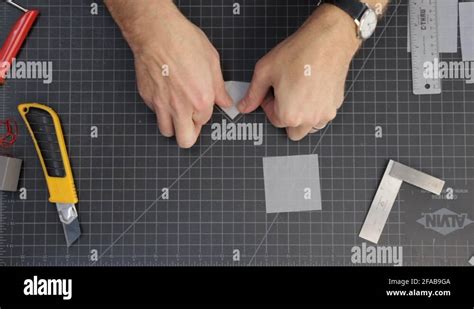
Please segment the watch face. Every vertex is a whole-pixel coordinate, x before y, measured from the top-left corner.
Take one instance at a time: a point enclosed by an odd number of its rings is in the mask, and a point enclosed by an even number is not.
[[[368,9],[363,15],[360,21],[360,37],[365,40],[371,37],[372,35],[375,31],[377,26],[378,20],[377,15],[374,10],[370,9]]]

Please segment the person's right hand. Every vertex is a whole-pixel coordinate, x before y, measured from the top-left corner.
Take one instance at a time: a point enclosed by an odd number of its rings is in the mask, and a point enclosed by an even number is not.
[[[135,62],[139,92],[148,107],[156,113],[160,130],[163,135],[167,137],[176,136],[179,147],[188,148],[195,144],[199,136],[202,126],[208,122],[212,116],[214,104],[224,107],[232,106],[232,100],[226,91],[220,65],[219,54],[202,31],[183,16],[171,1],[167,0],[156,1],[148,0],[133,1],[125,0],[110,0],[106,2],[115,19],[120,26],[135,55]]]

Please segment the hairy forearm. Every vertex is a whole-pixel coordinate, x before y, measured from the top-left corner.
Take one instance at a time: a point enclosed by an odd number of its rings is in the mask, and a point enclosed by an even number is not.
[[[149,31],[149,25],[151,21],[161,21],[165,28],[168,20],[175,18],[181,14],[172,0],[117,0],[104,0],[105,3],[114,19],[121,29],[125,37],[129,43],[135,43],[139,44],[149,36],[144,35]]]
[[[146,17],[153,16],[158,16],[164,10],[170,10],[168,9],[174,6],[174,5],[172,0],[162,0],[158,1],[152,0],[104,0],[105,3],[115,20],[121,25],[126,25],[138,22],[142,19]]]
[[[330,4],[322,4],[309,19],[311,25],[314,20],[315,28],[318,32],[329,28],[337,22],[339,31],[338,29],[337,37],[343,40],[338,45],[348,52],[351,59],[360,46],[361,41],[356,34],[357,29],[353,19],[344,11]],[[391,0],[359,0],[365,3],[374,10],[381,17],[385,12],[390,1]]]

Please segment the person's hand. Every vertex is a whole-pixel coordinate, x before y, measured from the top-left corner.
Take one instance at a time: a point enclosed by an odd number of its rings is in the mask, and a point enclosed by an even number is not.
[[[360,40],[356,37],[356,27],[354,21],[343,11],[333,5],[322,5],[298,31],[275,48],[257,63],[251,85],[247,94],[239,105],[239,110],[243,113],[249,113],[261,106],[272,124],[279,128],[286,128],[290,139],[296,141],[303,139],[307,135],[323,128],[336,117],[337,111],[343,103],[345,83],[350,63],[360,44]]]
[[[169,137],[176,136],[179,147],[188,148],[195,144],[200,133],[202,126],[210,120],[215,103],[222,107],[228,107],[232,105],[232,100],[226,92],[220,64],[219,55],[204,33],[184,17],[175,6],[172,1],[166,0],[155,1],[147,0],[136,1],[122,0],[110,0],[106,2],[122,30],[134,53],[139,92],[146,104],[156,113],[160,130],[163,135]]]

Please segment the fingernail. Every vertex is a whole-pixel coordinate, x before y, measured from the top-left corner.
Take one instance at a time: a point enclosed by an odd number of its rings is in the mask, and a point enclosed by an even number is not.
[[[225,102],[226,107],[232,107],[234,103],[232,99],[233,98],[228,97],[230,98],[226,101],[226,104]]]
[[[245,100],[242,100],[238,105],[237,107],[240,112],[243,113],[245,110],[246,104]]]

